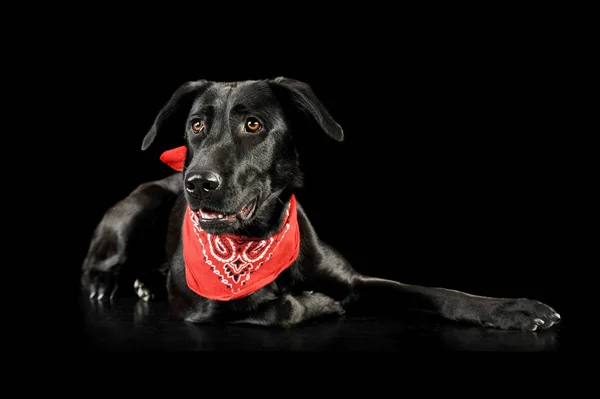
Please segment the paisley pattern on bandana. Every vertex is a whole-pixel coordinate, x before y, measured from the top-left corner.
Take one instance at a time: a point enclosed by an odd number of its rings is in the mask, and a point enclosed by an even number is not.
[[[299,252],[299,230],[297,219],[295,196],[292,196],[286,210],[286,216],[282,226],[276,234],[269,238],[259,239],[228,235],[213,235],[206,232],[200,227],[198,215],[188,207],[182,231],[186,278],[189,287],[200,296],[217,300],[229,300],[244,297],[272,282],[279,274],[293,263]]]

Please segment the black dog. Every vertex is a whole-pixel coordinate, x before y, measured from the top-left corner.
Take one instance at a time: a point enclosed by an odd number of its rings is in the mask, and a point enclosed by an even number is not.
[[[164,248],[165,263],[156,262],[154,270],[163,270],[167,283],[151,278],[148,271],[134,282],[135,292],[146,301],[159,293],[164,286],[176,315],[190,322],[229,322],[288,327],[325,315],[338,315],[358,304],[365,303],[375,307],[384,302],[394,301],[398,308],[409,308],[432,312],[446,319],[502,329],[537,330],[551,327],[561,318],[552,308],[536,300],[482,297],[448,289],[420,287],[360,274],[334,249],[320,240],[301,206],[295,202],[294,190],[303,184],[295,138],[310,129],[319,130],[338,141],[343,141],[343,131],[306,83],[286,78],[228,83],[203,81],[188,82],[180,87],[161,111],[143,141],[142,150],[148,149],[158,134],[184,135],[186,147],[165,152],[162,160],[181,172],[158,181],[144,183],[106,213],[95,231],[83,267],[82,284],[96,300],[112,297],[126,268],[127,258],[136,248],[149,253],[149,249]],[[154,245],[164,240],[164,246]]]

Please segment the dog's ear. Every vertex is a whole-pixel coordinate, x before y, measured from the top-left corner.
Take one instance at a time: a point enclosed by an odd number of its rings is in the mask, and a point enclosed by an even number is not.
[[[294,105],[314,118],[314,119],[327,135],[338,141],[343,141],[344,136],[342,127],[335,121],[329,112],[315,94],[309,84],[298,80],[282,77],[278,77],[270,81],[274,88],[280,87],[284,89]]]
[[[196,96],[202,93],[208,86],[208,81],[204,80],[199,80],[195,81],[189,81],[180,86],[172,95],[170,99],[159,112],[154,121],[152,126],[144,138],[141,149],[146,150],[153,142],[159,130],[162,130],[168,120],[177,119],[175,116],[178,112],[188,110]]]

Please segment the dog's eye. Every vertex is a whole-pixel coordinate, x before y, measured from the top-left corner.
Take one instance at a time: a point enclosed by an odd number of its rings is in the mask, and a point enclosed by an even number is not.
[[[261,127],[262,126],[259,120],[255,118],[251,117],[246,120],[245,129],[247,132],[251,132],[252,133],[258,131]]]
[[[197,120],[192,123],[191,128],[194,133],[198,133],[202,131],[203,130],[205,126],[204,122],[200,120]]]

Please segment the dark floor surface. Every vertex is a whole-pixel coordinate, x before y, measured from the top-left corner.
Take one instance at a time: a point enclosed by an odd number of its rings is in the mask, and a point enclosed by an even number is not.
[[[555,352],[561,350],[564,324],[547,331],[536,332],[502,331],[447,323],[429,316],[417,314],[395,319],[378,317],[345,316],[341,319],[315,321],[289,330],[237,325],[197,325],[179,320],[171,313],[167,303],[163,301],[147,303],[133,298],[117,298],[112,301],[96,302],[81,296],[79,303],[82,314],[85,349],[107,351],[118,350],[165,351],[169,352],[192,351],[365,351],[373,352],[454,351],[534,352],[545,351]]]

